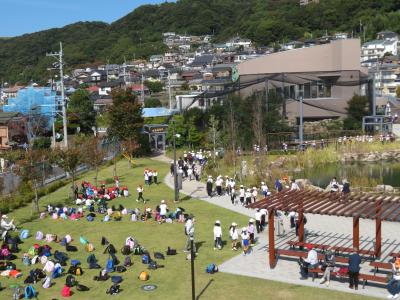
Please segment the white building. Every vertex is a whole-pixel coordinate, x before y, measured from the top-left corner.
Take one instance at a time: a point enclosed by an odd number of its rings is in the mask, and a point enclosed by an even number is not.
[[[375,75],[375,84],[376,90],[378,95],[383,96],[396,96],[396,90],[400,85],[400,66],[397,64],[383,63],[385,64],[380,64],[374,68],[370,70],[371,74]]]
[[[396,55],[398,54],[397,47],[398,42],[395,40],[373,40],[362,45],[361,54],[361,62],[382,58],[383,57],[385,53],[391,53],[392,55]]]

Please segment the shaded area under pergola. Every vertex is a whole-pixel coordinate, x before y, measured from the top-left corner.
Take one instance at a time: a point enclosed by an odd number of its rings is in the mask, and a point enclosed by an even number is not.
[[[279,210],[285,212],[296,211],[298,214],[299,230],[298,234],[299,238],[299,242],[304,242],[304,213],[325,215],[329,216],[348,217],[353,218],[353,247],[358,249],[360,244],[359,223],[360,218],[375,220],[375,257],[381,257],[382,248],[382,221],[400,222],[400,197],[371,194],[348,194],[300,190],[302,191],[288,191],[277,193],[269,197],[251,204],[247,207],[252,208],[268,209],[269,245],[269,264],[272,269],[276,264],[274,223],[275,212]]]

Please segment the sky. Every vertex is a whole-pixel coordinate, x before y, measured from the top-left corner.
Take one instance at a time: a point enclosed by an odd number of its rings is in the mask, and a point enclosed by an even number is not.
[[[166,2],[161,0],[0,0],[0,37],[10,37],[56,27],[62,27],[69,24],[80,21],[102,21],[110,23],[124,16],[139,6],[145,4],[152,4]]]

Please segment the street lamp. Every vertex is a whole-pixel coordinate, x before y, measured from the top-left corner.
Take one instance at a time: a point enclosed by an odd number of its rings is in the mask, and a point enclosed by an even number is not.
[[[175,197],[174,201],[177,202],[179,201],[179,193],[177,175],[178,177],[177,171],[176,152],[176,138],[180,138],[180,134],[176,134],[175,131],[175,123],[173,123],[173,142],[174,160],[174,169],[173,167],[174,173],[173,172],[174,178],[174,187]]]
[[[195,257],[194,248],[194,236],[192,236],[190,237],[191,247],[191,273],[192,291],[192,300],[195,300],[195,284],[194,267],[194,261]]]

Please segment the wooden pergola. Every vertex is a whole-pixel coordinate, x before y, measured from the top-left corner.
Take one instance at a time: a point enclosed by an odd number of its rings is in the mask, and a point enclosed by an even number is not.
[[[274,222],[275,211],[279,210],[285,212],[295,211],[298,213],[299,231],[299,242],[303,242],[304,230],[304,213],[333,216],[348,217],[353,218],[353,247],[358,248],[360,243],[359,230],[359,218],[375,220],[376,224],[375,229],[375,256],[380,258],[381,254],[382,231],[381,228],[382,221],[389,221],[396,222],[400,221],[400,197],[396,196],[390,196],[366,194],[347,194],[313,191],[300,190],[298,191],[288,191],[277,193],[269,197],[251,204],[247,207],[252,208],[268,209],[269,243],[269,264],[272,269],[276,263],[275,247]]]

